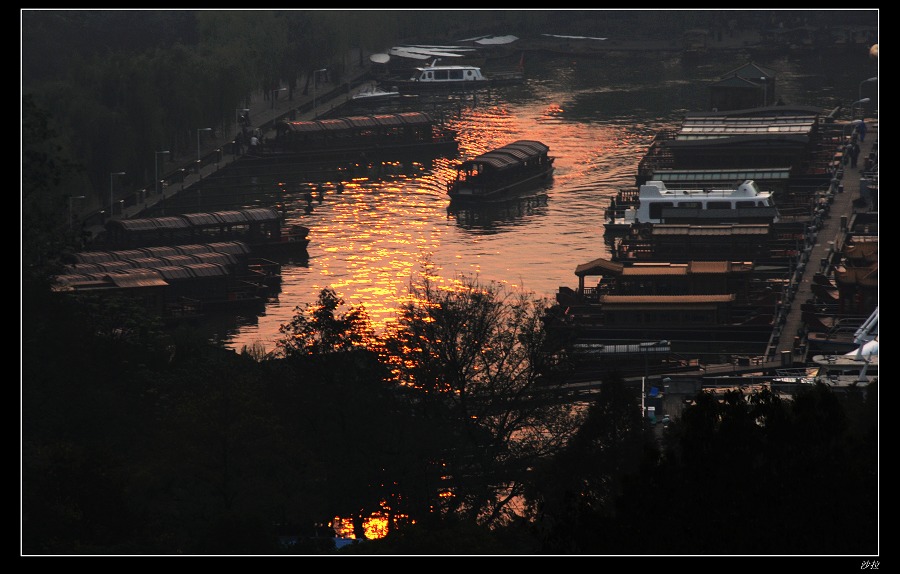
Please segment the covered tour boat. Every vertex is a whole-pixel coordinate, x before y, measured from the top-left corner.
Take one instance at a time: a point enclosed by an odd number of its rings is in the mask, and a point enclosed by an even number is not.
[[[519,140],[462,162],[458,165],[455,179],[447,184],[449,195],[452,201],[479,201],[508,199],[522,192],[545,186],[552,180],[554,158],[548,155],[549,147],[541,142],[532,140]]]
[[[304,121],[282,121],[277,126],[275,139],[267,142],[257,150],[242,157],[248,160],[278,162],[283,161],[350,160],[400,160],[409,157],[455,157],[458,151],[455,131],[444,126],[428,113],[420,112],[402,112],[400,113],[350,116]]]

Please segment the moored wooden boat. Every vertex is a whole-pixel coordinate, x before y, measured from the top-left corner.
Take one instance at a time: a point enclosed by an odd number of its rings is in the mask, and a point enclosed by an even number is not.
[[[325,160],[399,160],[408,157],[455,157],[459,150],[455,131],[444,126],[429,114],[422,112],[403,112],[399,113],[352,116],[304,121],[284,121],[278,124],[275,138],[241,157],[241,161],[291,162]]]
[[[282,212],[269,207],[210,212],[187,213],[156,218],[114,219],[107,222],[104,240],[95,243],[95,249],[129,249],[156,246],[169,246],[216,241],[242,241],[248,244],[253,252],[266,257],[287,252],[304,255],[309,242],[309,229],[301,225],[284,226]]]

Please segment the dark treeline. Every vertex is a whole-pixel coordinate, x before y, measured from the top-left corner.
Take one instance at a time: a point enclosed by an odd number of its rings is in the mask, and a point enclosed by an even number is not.
[[[331,61],[354,44],[377,49],[416,30],[444,41],[459,35],[439,13],[34,11],[23,14],[23,132],[21,550],[26,555],[320,554],[334,552],[334,543],[316,527],[338,516],[352,519],[360,536],[364,518],[378,511],[389,524],[387,537],[344,548],[346,554],[761,554],[878,555],[877,386],[840,396],[817,386],[788,401],[771,394],[701,396],[658,440],[641,416],[639,395],[613,373],[583,410],[556,400],[569,376],[563,341],[550,339],[541,322],[546,302],[462,277],[455,292],[439,290],[425,270],[410,286],[413,297],[389,332],[375,336],[363,308],[346,307],[332,290],[323,290],[315,304],[297,309],[275,354],[234,353],[200,337],[187,326],[169,331],[132,301],[52,292],[60,255],[73,244],[65,225],[66,195],[104,188],[109,171],[150,172],[156,148],[183,149],[191,127],[228,118],[246,93]],[[496,34],[534,31],[541,12],[503,12]],[[296,545],[281,545],[281,535],[296,537]],[[599,29],[599,12],[588,12]]]
[[[658,442],[640,414],[638,392],[611,373],[596,399],[580,411],[560,401],[533,400],[556,395],[567,374],[563,364],[548,362],[538,306],[471,283],[460,293],[437,292],[426,283],[416,288],[421,299],[403,310],[397,330],[374,343],[363,310],[342,311],[343,302],[327,289],[286,327],[279,352],[268,357],[222,349],[185,330],[166,333],[126,301],[79,299],[64,295],[27,297],[42,308],[23,328],[22,443],[22,551],[29,555],[389,554],[878,555],[877,397],[874,389],[839,397],[823,385],[808,389],[789,401],[767,392],[725,395],[724,400],[702,393]],[[353,520],[358,539],[364,539],[363,519],[377,512],[389,524],[386,537],[337,550],[316,526],[338,517]],[[296,537],[293,545],[279,543],[282,535]]]

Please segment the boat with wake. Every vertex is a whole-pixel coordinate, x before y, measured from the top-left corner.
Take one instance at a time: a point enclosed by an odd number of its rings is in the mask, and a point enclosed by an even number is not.
[[[519,140],[464,161],[457,165],[455,179],[447,184],[447,190],[452,202],[483,201],[495,201],[509,199],[523,192],[547,186],[552,179],[554,158],[548,155],[550,146],[534,140]]]

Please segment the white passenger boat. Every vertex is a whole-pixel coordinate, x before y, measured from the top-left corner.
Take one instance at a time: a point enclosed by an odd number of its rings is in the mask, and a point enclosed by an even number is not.
[[[668,189],[663,181],[650,181],[640,187],[637,196],[622,191],[612,200],[606,215],[605,227],[607,232],[624,231],[636,223],[706,223],[710,224],[733,223],[769,223],[778,221],[778,214],[771,192],[761,191],[754,180],[746,180],[737,186],[729,189]]]
[[[524,77],[521,70],[495,73],[489,76],[484,75],[480,67],[471,65],[438,65],[439,59],[435,59],[432,63],[426,66],[416,67],[410,77],[406,79],[388,79],[385,83],[393,89],[398,89],[402,92],[409,92],[413,93],[434,90],[465,90],[482,88],[512,83],[519,83],[523,81]]]

